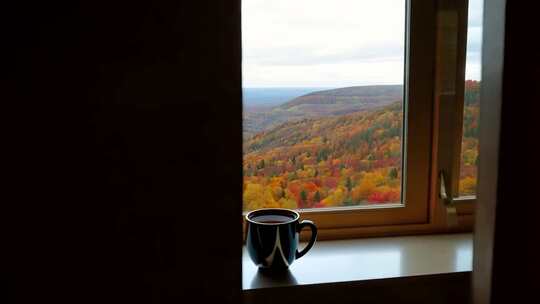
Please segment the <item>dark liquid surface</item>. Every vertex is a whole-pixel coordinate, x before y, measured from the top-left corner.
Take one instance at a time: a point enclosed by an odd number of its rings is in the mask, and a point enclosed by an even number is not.
[[[295,219],[292,217],[281,215],[260,215],[258,216],[252,217],[251,220],[258,223],[271,224],[277,224],[289,222]]]

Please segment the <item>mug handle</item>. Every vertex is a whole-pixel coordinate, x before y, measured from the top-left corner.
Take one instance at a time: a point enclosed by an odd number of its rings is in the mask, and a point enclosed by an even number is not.
[[[316,240],[317,236],[317,228],[313,222],[309,220],[302,220],[297,227],[297,232],[300,233],[303,228],[307,226],[310,228],[312,233],[311,238],[309,242],[305,248],[301,251],[296,250],[296,259],[298,259],[307,253],[313,246]]]

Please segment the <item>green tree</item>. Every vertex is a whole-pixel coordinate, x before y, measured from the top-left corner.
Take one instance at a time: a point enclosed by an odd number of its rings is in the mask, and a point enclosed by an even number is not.
[[[324,161],[328,160],[329,150],[326,148],[323,149],[319,150],[317,154],[317,162]]]
[[[392,168],[389,173],[389,177],[392,179],[396,179],[398,176],[398,172],[397,168]]]
[[[303,188],[300,193],[300,197],[302,202],[305,203],[307,200],[307,193]]]
[[[351,191],[353,187],[351,178],[348,176],[346,180],[346,187],[350,193],[350,191]]]

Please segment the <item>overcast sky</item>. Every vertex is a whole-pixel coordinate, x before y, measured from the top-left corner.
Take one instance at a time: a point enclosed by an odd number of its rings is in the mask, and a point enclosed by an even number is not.
[[[404,0],[242,0],[243,70],[243,87],[340,87],[358,85],[383,84],[403,84],[404,62],[404,32],[405,4]],[[467,79],[480,79],[480,56],[482,5],[482,0],[470,0],[467,60]]]

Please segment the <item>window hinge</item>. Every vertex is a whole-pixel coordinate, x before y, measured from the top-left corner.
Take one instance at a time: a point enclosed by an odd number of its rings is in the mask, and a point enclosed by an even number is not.
[[[440,172],[440,189],[439,198],[443,201],[446,211],[446,215],[447,225],[451,227],[457,226],[458,222],[457,211],[455,201],[452,195],[448,195],[446,189],[446,182],[445,175],[443,169]]]

